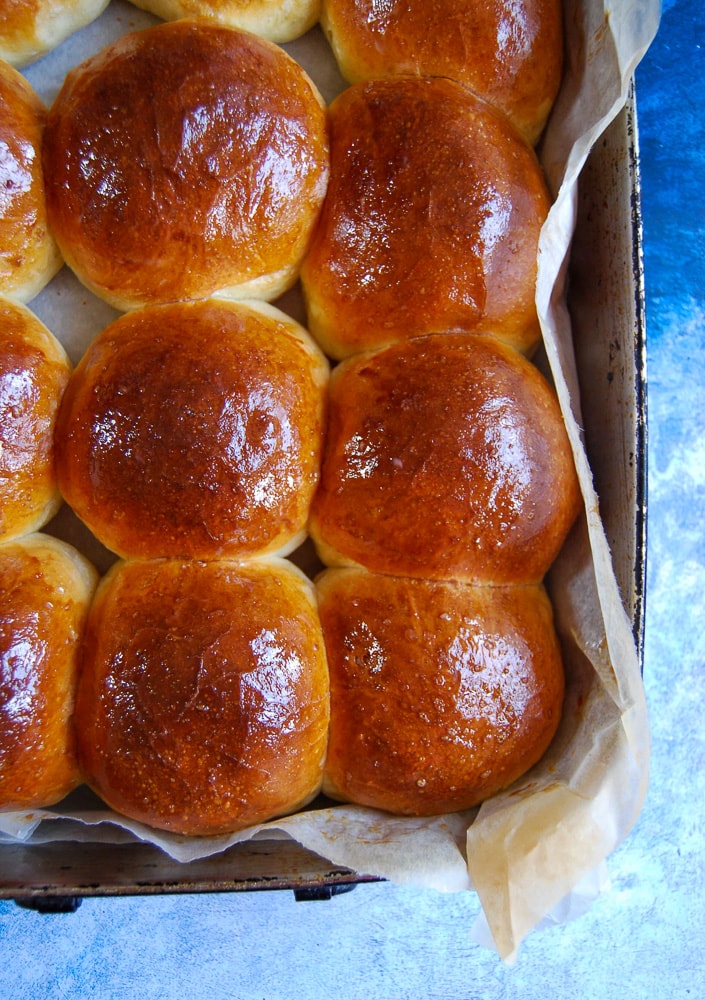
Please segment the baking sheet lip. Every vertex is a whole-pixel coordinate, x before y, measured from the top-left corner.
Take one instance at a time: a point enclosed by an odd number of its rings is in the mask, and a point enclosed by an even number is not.
[[[205,895],[211,893],[253,892],[264,891],[332,889],[342,886],[350,887],[388,881],[383,876],[359,871],[344,866],[321,863],[319,871],[298,875],[291,872],[259,873],[255,875],[229,876],[222,875],[188,877],[188,865],[184,865],[184,876],[171,878],[157,875],[152,879],[144,876],[125,883],[112,879],[101,881],[67,880],[63,882],[54,881],[18,882],[7,881],[0,885],[0,900],[24,904],[45,899],[96,899],[167,895]],[[313,861],[320,860],[319,855],[301,848]],[[272,854],[276,856],[278,840],[269,843]]]
[[[647,584],[648,499],[648,385],[647,362],[647,328],[643,242],[643,220],[641,203],[640,160],[637,102],[635,81],[632,77],[626,108],[629,166],[631,189],[632,266],[635,302],[634,354],[636,466],[635,473],[635,531],[634,600],[632,627],[640,668],[643,674]]]
[[[137,879],[128,885],[111,883],[37,884],[22,886],[0,886],[0,900],[21,903],[48,898],[126,898],[163,895],[202,895],[212,893],[224,893],[262,891],[291,891],[371,884],[387,881],[382,876],[360,873],[350,869],[337,868],[311,877],[295,878],[291,876],[261,875],[238,879],[219,878],[211,880],[207,879]]]

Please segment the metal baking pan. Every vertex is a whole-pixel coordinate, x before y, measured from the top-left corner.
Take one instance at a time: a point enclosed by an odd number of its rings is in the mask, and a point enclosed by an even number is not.
[[[578,220],[571,257],[569,296],[581,390],[582,416],[588,453],[623,601],[631,620],[640,656],[643,642],[645,581],[647,436],[644,303],[637,124],[634,94],[592,151],[579,186]],[[175,861],[153,846],[137,842],[119,845],[64,842],[0,846],[0,898],[14,899],[24,906],[55,911],[74,908],[81,897],[274,889],[293,889],[298,899],[323,898],[376,877],[336,866],[288,840],[245,842],[214,856],[186,864]]]

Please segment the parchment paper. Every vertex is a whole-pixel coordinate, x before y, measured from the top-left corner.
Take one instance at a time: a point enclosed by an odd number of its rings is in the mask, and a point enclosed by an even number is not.
[[[505,961],[513,961],[523,937],[543,921],[563,922],[582,912],[609,884],[604,861],[630,831],[640,811],[648,781],[649,727],[639,664],[630,623],[622,605],[580,431],[580,405],[569,319],[564,302],[565,272],[576,213],[576,180],[594,142],[625,104],[633,71],[656,33],[660,12],[658,0],[568,1],[566,19],[568,62],[563,86],[540,153],[555,200],[541,238],[537,297],[546,353],[571,438],[585,501],[585,516],[575,528],[550,576],[556,619],[566,649],[567,699],[562,725],[546,757],[519,783],[471,812],[420,820],[393,817],[366,808],[341,806],[311,810],[228,837],[190,839],[160,833],[73,796],[53,809],[0,815],[0,839],[32,843],[53,840],[123,841],[134,837],[154,844],[182,862],[216,853],[241,840],[290,837],[333,863],[362,873],[445,891],[476,891],[482,904],[482,918],[473,931],[475,939],[496,949]],[[93,335],[119,315],[85,291],[65,268],[30,307],[62,341],[76,363]],[[24,73],[46,102],[51,103],[69,68],[125,32],[157,23],[155,18],[120,0],[112,0],[104,15]],[[307,69],[328,101],[344,87],[319,28],[285,47]],[[77,544],[103,572],[113,560],[64,507],[48,530]],[[302,321],[301,303],[294,292],[277,304]]]

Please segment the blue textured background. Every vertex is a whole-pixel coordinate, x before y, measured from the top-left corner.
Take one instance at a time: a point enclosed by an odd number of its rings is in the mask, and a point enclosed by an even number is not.
[[[646,805],[634,832],[609,861],[612,889],[576,922],[531,935],[522,947],[517,965],[508,969],[467,937],[478,909],[474,899],[374,884],[322,903],[296,903],[289,892],[135,899],[86,900],[74,915],[44,916],[0,902],[0,998],[170,997],[299,998],[336,996],[336,1000],[427,998],[660,998],[697,1000],[705,995],[705,861],[703,805],[705,798],[705,727],[701,718],[703,667],[705,663],[705,545],[701,526],[705,509],[705,432],[703,422],[705,351],[704,307],[705,151],[700,93],[705,16],[702,0],[665,0],[660,33],[637,73],[647,292],[649,404],[649,529],[645,659],[644,671],[653,730],[652,778]]]

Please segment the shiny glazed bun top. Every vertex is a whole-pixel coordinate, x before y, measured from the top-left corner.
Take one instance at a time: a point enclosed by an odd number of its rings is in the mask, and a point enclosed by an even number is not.
[[[78,673],[78,650],[88,609],[97,581],[97,573],[87,560],[71,546],[45,534],[35,533],[0,546],[0,810],[38,808],[54,804],[82,781],[77,760],[72,720]]]
[[[353,570],[326,570],[317,581],[321,619],[328,652],[331,690],[331,721],[324,790],[330,796],[397,813],[427,815],[466,809],[510,784],[538,761],[550,743],[561,717],[564,680],[560,650],[554,629],[550,601],[542,587],[474,587],[456,583],[394,578]]]
[[[60,402],[71,372],[71,364],[62,345],[27,307],[0,298],[0,541],[6,541],[43,527],[59,507],[61,499],[56,479],[54,436],[56,418]]]
[[[331,356],[341,358],[356,352],[445,328],[492,334],[528,354],[540,337],[535,305],[538,238],[550,204],[542,171],[534,153],[500,114],[460,85],[450,80],[399,77],[349,87],[330,106],[331,174],[323,211],[301,273],[310,330]]]
[[[532,144],[538,141],[561,82],[563,57],[562,0],[435,0],[323,0],[321,20],[343,75],[350,82],[401,74],[443,76],[455,79],[501,110]]]
[[[578,512],[580,494],[571,449],[555,393],[535,366],[509,347],[484,337],[450,333],[418,338],[347,360],[334,369],[331,383],[328,432],[319,488],[312,507],[310,532],[326,565],[361,565],[371,571],[419,578],[460,580],[480,584],[518,584],[539,582],[556,557]]]
[[[77,367],[65,392],[56,428],[57,473],[64,498],[105,546],[122,556],[140,558],[171,556],[206,558],[226,554],[244,557],[264,552],[289,551],[303,538],[311,500],[320,473],[328,363],[302,327],[271,306],[250,307],[221,299],[150,307],[123,315],[95,338]]]
[[[80,760],[88,782],[114,809],[143,822],[179,833],[210,835],[246,827],[304,806],[320,789],[329,717],[329,686],[324,646],[311,583],[284,560],[269,559],[242,564],[220,560],[206,562],[165,560],[118,562],[101,581],[88,620],[75,718]]]
[[[328,169],[325,111],[319,93],[301,68],[281,48],[252,34],[201,21],[182,20],[126,35],[70,72],[49,113],[44,154],[49,218],[65,259],[85,285],[121,311],[152,303],[199,298],[218,291],[238,296],[271,299],[293,284],[325,191]]]
[[[0,61],[0,294],[26,303],[33,299],[61,266],[61,257],[48,225],[44,183],[41,161],[42,140],[46,110],[38,96],[23,76],[9,65]]]
[[[248,30],[278,43],[283,43],[296,39],[312,27],[318,20],[320,12],[320,0],[132,0],[132,4],[167,20],[191,17],[206,18],[227,26]]]
[[[0,0],[0,57],[15,66],[23,66],[39,58],[57,46],[69,36],[97,18],[108,5],[109,0]]]

